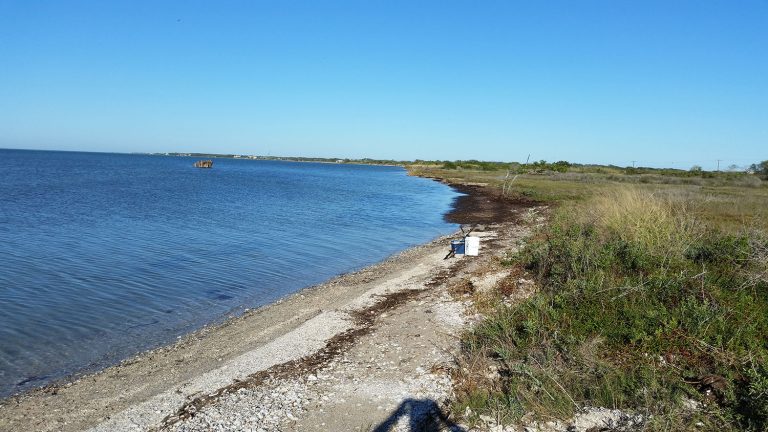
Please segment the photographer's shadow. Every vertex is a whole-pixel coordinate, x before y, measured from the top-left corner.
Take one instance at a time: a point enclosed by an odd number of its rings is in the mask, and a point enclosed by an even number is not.
[[[446,416],[435,401],[430,399],[406,399],[400,405],[397,410],[390,415],[386,420],[373,429],[373,432],[389,432],[402,418],[407,417],[409,421],[408,426],[408,432],[437,432],[441,431],[462,432],[466,432],[466,430],[453,422]]]

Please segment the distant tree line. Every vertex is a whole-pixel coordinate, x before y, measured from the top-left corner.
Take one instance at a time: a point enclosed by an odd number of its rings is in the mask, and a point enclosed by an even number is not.
[[[474,160],[436,161],[418,160],[405,164],[435,166],[448,170],[454,170],[509,171],[516,174],[531,174],[576,172],[583,173],[636,175],[651,174],[684,178],[699,177],[706,178],[725,177],[730,178],[754,174],[764,180],[768,180],[768,161],[752,164],[747,170],[740,170],[738,166],[732,165],[728,167],[727,171],[706,171],[700,165],[695,165],[689,169],[638,167],[623,167],[612,165],[579,164],[566,161],[549,162],[542,160],[527,163],[488,161]]]
[[[176,156],[238,158],[242,157],[266,160],[279,160],[334,163],[384,165],[394,165],[405,166],[409,165],[432,166],[448,170],[456,170],[507,171],[517,174],[535,174],[577,172],[582,173],[635,175],[652,174],[685,178],[696,177],[708,178],[723,177],[739,177],[752,174],[764,180],[768,180],[768,160],[750,165],[745,171],[734,165],[729,166],[727,170],[722,172],[707,171],[697,164],[687,170],[670,168],[632,167],[623,167],[611,165],[578,164],[562,160],[554,162],[549,162],[542,160],[527,163],[471,160],[427,160],[403,161],[397,160],[364,158],[360,159],[340,158],[267,156],[244,156],[229,154],[191,153],[167,153],[167,155]]]
[[[759,177],[764,180],[768,180],[768,160],[765,160],[757,164],[753,164],[749,167],[749,171],[753,173]]]

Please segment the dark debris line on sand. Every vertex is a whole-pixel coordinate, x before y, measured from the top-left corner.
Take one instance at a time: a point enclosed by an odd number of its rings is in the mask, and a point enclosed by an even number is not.
[[[393,293],[382,296],[376,303],[364,309],[352,312],[356,327],[337,335],[330,339],[322,349],[308,356],[272,367],[249,376],[245,379],[237,381],[212,393],[200,396],[188,402],[175,413],[166,417],[162,422],[160,426],[150,430],[155,431],[164,430],[178,422],[193,417],[202,408],[215,402],[223,396],[241,389],[257,387],[268,379],[276,379],[310,374],[318,370],[345,351],[361,337],[368,334],[372,331],[376,319],[380,314],[390,310],[418,296],[425,289],[413,289]]]

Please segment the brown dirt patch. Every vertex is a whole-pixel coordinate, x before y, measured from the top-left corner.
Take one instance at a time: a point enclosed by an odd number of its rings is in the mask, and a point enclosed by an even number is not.
[[[445,215],[445,220],[451,223],[466,224],[486,224],[508,222],[518,222],[522,211],[540,204],[536,201],[523,197],[505,197],[497,190],[493,188],[475,185],[455,184],[448,184],[463,195],[458,197],[454,203],[454,209]]]

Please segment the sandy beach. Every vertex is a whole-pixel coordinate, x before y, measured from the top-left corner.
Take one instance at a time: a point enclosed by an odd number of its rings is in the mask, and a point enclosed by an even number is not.
[[[458,343],[457,336],[472,317],[462,299],[451,294],[451,286],[472,277],[481,286],[496,280],[497,255],[514,246],[526,233],[514,222],[530,206],[524,203],[503,203],[485,194],[480,186],[458,187],[465,194],[447,219],[457,223],[480,223],[475,233],[484,239],[480,257],[445,259],[449,236],[402,252],[381,263],[301,291],[271,305],[256,309],[218,325],[201,329],[166,347],[146,352],[100,372],[69,382],[49,386],[0,401],[0,430],[76,431],[163,430],[343,430],[384,424],[404,405],[412,416],[436,410],[450,395],[449,363]]]

